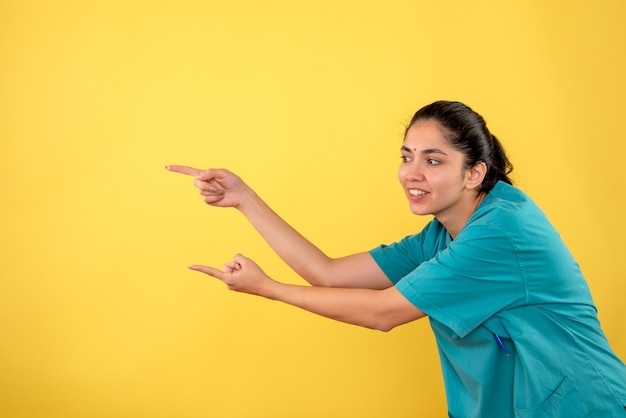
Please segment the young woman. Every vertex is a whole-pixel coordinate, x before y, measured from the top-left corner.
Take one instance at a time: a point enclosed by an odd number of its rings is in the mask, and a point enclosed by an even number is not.
[[[253,261],[239,254],[221,269],[198,265],[189,267],[222,280],[230,289],[278,300],[333,319],[383,331],[428,316],[439,347],[450,417],[626,417],[626,367],[611,349],[601,329],[587,284],[575,260],[543,213],[528,196],[512,185],[508,176],[512,167],[499,141],[489,132],[482,117],[460,102],[439,101],[422,108],[414,115],[405,133],[399,177],[413,214],[435,216],[420,233],[366,252],[333,259],[323,253],[280,218],[239,177],[226,170],[203,170],[182,166],[167,166],[169,170],[197,177],[194,182],[208,205],[235,208],[242,212],[279,256],[312,286],[283,284],[268,277]]]

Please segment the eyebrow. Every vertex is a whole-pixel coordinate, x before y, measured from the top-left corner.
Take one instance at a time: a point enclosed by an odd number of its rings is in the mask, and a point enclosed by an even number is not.
[[[436,149],[432,148],[434,149],[425,149],[419,152],[422,154],[437,154],[448,155],[440,149]],[[415,151],[404,145],[401,147],[401,151],[410,152],[408,153],[412,153]]]

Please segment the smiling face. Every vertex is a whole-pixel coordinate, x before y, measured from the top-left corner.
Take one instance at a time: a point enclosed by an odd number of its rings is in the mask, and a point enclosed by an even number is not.
[[[399,170],[399,179],[408,199],[411,211],[419,215],[433,214],[455,238],[483,198],[477,191],[484,176],[484,162],[466,169],[463,154],[448,143],[443,134],[438,123],[432,120],[418,120],[408,129],[401,149],[402,161]]]

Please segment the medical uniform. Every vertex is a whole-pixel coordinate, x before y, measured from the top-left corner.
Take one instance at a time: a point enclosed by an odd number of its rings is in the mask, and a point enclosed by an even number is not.
[[[556,231],[543,213],[528,196],[513,186],[499,182],[483,200],[462,231],[453,241],[443,226],[435,218],[418,234],[407,237],[391,245],[383,245],[372,250],[372,256],[401,293],[428,316],[436,338],[443,371],[450,417],[569,417],[626,417],[626,366],[612,351],[601,328],[590,292],[578,265]]]

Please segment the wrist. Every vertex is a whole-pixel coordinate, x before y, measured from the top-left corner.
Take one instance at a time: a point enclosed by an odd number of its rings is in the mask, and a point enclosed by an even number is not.
[[[267,205],[263,201],[256,193],[253,189],[248,188],[241,193],[237,208],[254,226],[256,221],[263,221],[264,217],[264,213],[267,209]]]
[[[268,299],[275,300],[279,300],[279,298],[281,287],[285,285],[276,281],[269,277],[268,276],[264,286],[263,286],[261,290],[260,295]]]
[[[247,187],[240,192],[238,206],[237,204],[236,209],[243,213],[246,217],[250,211],[259,204],[254,203],[260,199],[257,194],[251,188]]]

